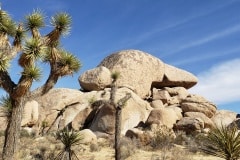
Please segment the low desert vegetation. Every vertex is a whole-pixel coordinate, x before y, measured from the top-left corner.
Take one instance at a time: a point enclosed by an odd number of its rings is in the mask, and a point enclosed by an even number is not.
[[[218,157],[224,158],[226,160],[236,160],[240,159],[240,132],[238,131],[238,127],[235,125],[234,125],[230,127],[226,127],[222,125],[221,127],[217,127],[211,130],[207,136],[203,138],[204,141],[203,146],[201,149],[208,154]]]

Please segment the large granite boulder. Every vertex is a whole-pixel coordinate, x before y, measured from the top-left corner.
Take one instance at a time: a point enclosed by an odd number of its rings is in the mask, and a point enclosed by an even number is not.
[[[101,66],[87,71],[82,74],[79,78],[78,80],[79,80],[80,85],[84,90],[89,91],[98,90],[96,91],[101,90],[105,88],[110,85],[112,81],[111,78],[111,72],[105,67]]]
[[[39,105],[39,116],[39,125],[40,127],[42,122],[47,123],[47,124],[52,130],[56,130],[60,127],[59,126],[63,127],[73,119],[74,115],[69,116],[71,117],[66,116],[67,113],[67,115],[72,114],[77,114],[76,110],[81,110],[81,108],[75,106],[79,105],[79,101],[81,98],[83,94],[81,91],[72,89],[62,88],[55,88],[57,89],[52,89],[46,94],[36,99]]]
[[[173,126],[176,122],[182,118],[182,115],[180,118],[178,112],[172,107],[167,107],[165,108],[153,109],[150,114],[146,122],[146,125],[151,126],[152,124],[156,124],[160,126],[163,125],[167,126],[169,128],[173,128]]]
[[[126,131],[137,126],[140,122],[145,122],[147,119],[152,109],[152,108],[149,103],[143,100],[128,88],[119,88],[116,93],[116,101],[117,101],[124,97],[127,93],[131,93],[131,97],[126,103],[122,111],[122,123],[121,121],[122,126],[121,131],[124,135]],[[90,127],[89,127],[92,131],[97,132],[104,132],[110,134],[114,134],[115,120],[115,110],[112,106],[108,104],[103,102],[104,103],[98,103],[100,104],[99,109],[96,113]],[[107,100],[109,100],[110,94],[110,89],[105,89],[105,95],[107,95]]]
[[[184,117],[187,117],[198,118],[202,119],[204,123],[204,127],[207,128],[213,128],[214,126],[214,124],[210,118],[209,118],[204,114],[200,112],[185,112],[184,115]]]
[[[232,111],[224,110],[217,110],[215,114],[211,119],[216,126],[219,127],[223,126],[227,126],[232,123],[232,122],[236,120],[237,113]]]
[[[136,92],[139,96],[143,98],[148,95],[153,81],[161,81],[163,80],[164,72],[164,63],[159,59],[147,53],[141,51],[135,50],[125,50],[110,55],[103,60],[99,65],[99,66],[103,66],[107,68],[112,72],[118,72],[120,73],[120,77],[117,82],[118,86],[121,87],[127,87],[131,89]]]
[[[198,95],[189,95],[188,97],[181,101],[181,107],[184,113],[187,112],[199,112],[204,113],[207,117],[211,118],[216,112],[217,108],[216,108],[215,104],[212,103],[208,101],[203,97]]]
[[[162,81],[155,81],[153,84],[153,86],[157,88],[168,87],[183,87],[187,89],[188,89],[197,84],[197,78],[192,74],[191,73],[181,69],[175,67],[167,64],[165,64],[164,69],[164,77]]]
[[[201,133],[204,128],[204,123],[202,119],[193,117],[183,117],[182,119],[175,124],[174,125],[173,129],[176,131],[183,131],[187,134],[190,134]]]

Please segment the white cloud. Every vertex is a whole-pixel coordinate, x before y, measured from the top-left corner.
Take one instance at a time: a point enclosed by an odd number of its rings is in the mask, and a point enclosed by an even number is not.
[[[199,80],[197,85],[193,87],[190,91],[191,93],[198,94],[203,96],[207,99],[219,105],[220,104],[225,104],[231,102],[235,102],[240,101],[240,75],[239,77],[240,69],[240,59],[233,59],[233,60],[225,62],[221,64],[217,65],[205,72],[200,74],[197,76]]]

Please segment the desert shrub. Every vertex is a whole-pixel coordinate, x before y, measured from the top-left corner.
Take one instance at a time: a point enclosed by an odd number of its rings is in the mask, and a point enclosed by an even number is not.
[[[101,147],[96,143],[91,143],[89,147],[90,148],[90,152],[96,152],[101,150]]]
[[[134,141],[133,142],[130,138],[124,137],[122,137],[120,142],[121,150],[121,159],[125,159],[129,157],[135,153],[136,149],[136,147]]]
[[[213,128],[208,134],[207,136],[203,137],[203,141],[205,142],[201,148],[205,153],[222,158],[226,159],[227,160],[236,160],[240,158],[240,132],[239,132],[237,127],[235,126],[229,127],[231,128],[221,125],[223,126]]]
[[[173,141],[175,136],[173,131],[166,126],[164,125],[157,127],[154,132],[151,142],[151,145],[153,148],[154,149],[171,148],[173,145]]]
[[[26,137],[27,138],[34,138],[36,136],[35,132],[28,132],[27,130],[23,129],[20,131],[20,138]]]
[[[179,131],[175,133],[176,137],[174,140],[174,144],[181,145],[187,147],[189,151],[195,153],[199,151],[199,146],[201,146],[202,141],[201,143],[202,138],[201,140],[202,135],[200,133],[198,134],[192,135],[188,135],[184,132],[183,131]]]
[[[56,138],[62,142],[64,146],[63,150],[55,157],[55,160],[73,159],[78,159],[77,155],[76,154],[72,148],[72,146],[76,145],[80,145],[80,142],[83,138],[80,134],[79,132],[76,132],[72,130],[67,129],[69,128],[65,128],[61,130],[59,130],[56,134]]]

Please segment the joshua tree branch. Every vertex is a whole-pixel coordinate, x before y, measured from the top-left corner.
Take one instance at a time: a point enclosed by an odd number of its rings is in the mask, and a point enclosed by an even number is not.
[[[13,90],[16,86],[16,85],[11,79],[7,71],[0,71],[0,87],[2,87],[7,93],[11,95],[13,91]]]

